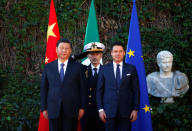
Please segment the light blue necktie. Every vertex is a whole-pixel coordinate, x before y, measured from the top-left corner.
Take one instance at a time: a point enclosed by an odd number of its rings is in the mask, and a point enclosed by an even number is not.
[[[60,78],[63,83],[64,77],[64,67],[63,69],[64,65],[63,63],[59,65],[61,66],[60,73]]]

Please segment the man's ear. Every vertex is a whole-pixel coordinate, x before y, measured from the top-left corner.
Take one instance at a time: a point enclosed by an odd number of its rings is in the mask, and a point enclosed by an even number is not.
[[[58,47],[56,47],[56,53],[58,53]]]
[[[125,55],[125,50],[124,52],[124,57]]]
[[[111,52],[111,57],[112,55],[112,50]]]

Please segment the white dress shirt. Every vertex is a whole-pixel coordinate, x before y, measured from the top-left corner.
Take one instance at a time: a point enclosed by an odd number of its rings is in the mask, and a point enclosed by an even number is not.
[[[68,58],[63,64],[64,64],[63,69],[64,67],[64,76],[65,74],[68,62]],[[60,74],[61,66],[62,62],[58,59],[58,70]]]
[[[120,78],[122,78],[122,73],[123,65],[123,61],[119,63],[120,67],[119,65],[120,71]],[[116,79],[116,75],[117,63],[116,63],[113,61],[114,74],[114,75]]]
[[[94,77],[95,72],[94,68],[98,68],[97,69],[97,75],[99,73],[100,65],[100,64],[96,67],[95,66],[91,64],[92,74]]]

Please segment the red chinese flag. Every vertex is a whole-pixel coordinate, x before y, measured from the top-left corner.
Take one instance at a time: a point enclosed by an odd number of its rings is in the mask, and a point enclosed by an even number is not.
[[[81,131],[81,127],[80,120],[78,122],[78,127],[77,131]]]
[[[51,0],[50,10],[49,15],[49,20],[47,34],[47,45],[46,49],[45,64],[46,64],[53,61],[57,59],[56,48],[56,44],[57,42],[60,38],[60,36],[58,24],[56,14],[53,0]],[[38,131],[49,131],[49,124],[47,119],[45,119],[42,112],[40,112],[39,126]]]

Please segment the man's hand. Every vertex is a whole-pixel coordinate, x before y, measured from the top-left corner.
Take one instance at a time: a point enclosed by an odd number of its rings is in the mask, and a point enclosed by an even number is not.
[[[43,115],[48,121],[48,111],[46,110],[43,111]]]
[[[101,120],[105,123],[106,121],[106,115],[104,111],[100,111],[102,112],[99,112],[99,116]]]
[[[137,120],[137,111],[135,110],[134,109],[131,113],[130,118],[132,123],[133,122]]]
[[[80,120],[83,116],[85,111],[83,110],[85,109],[80,109],[79,111],[78,120]]]

